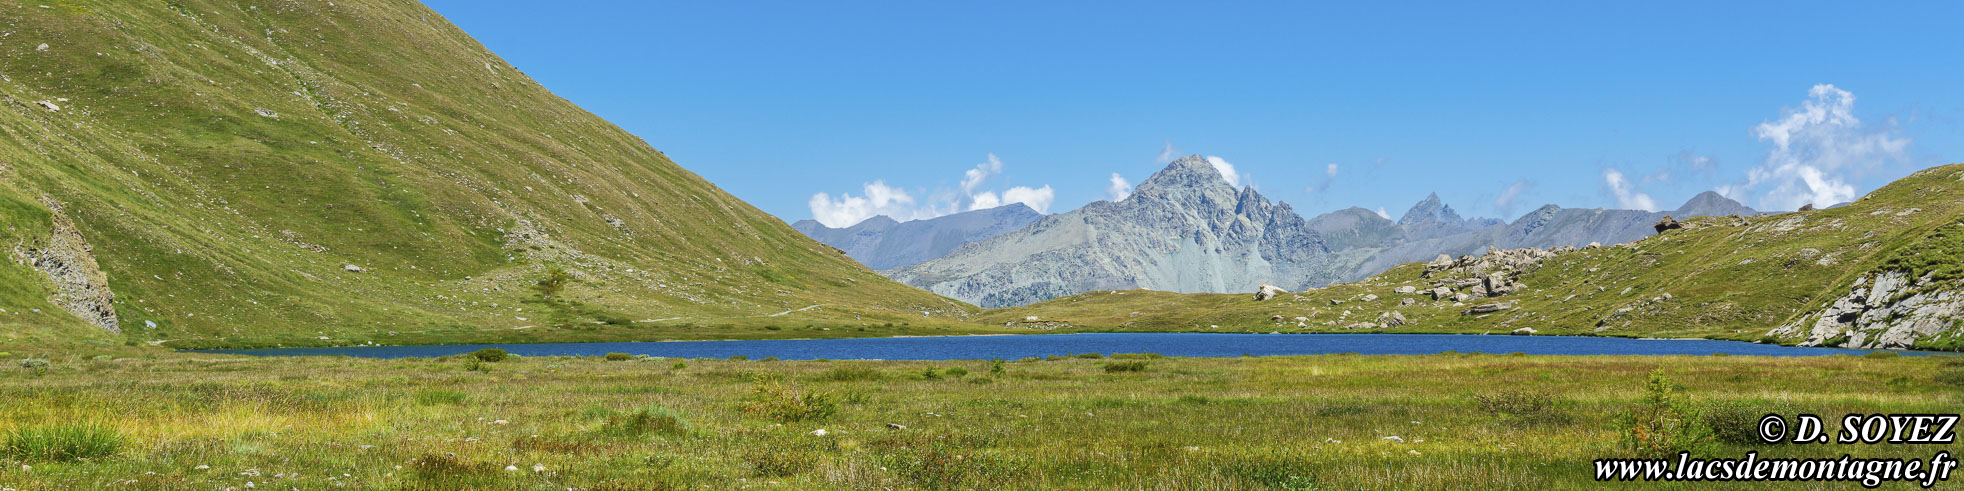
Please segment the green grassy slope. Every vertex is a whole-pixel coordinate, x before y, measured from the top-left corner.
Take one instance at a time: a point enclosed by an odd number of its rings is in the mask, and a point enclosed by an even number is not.
[[[51,287],[13,251],[0,267],[0,343],[32,343],[59,339],[186,346],[562,339],[595,329],[621,337],[660,338],[661,327],[716,322],[738,326],[933,324],[967,316],[972,307],[886,280],[687,171],[639,139],[551,94],[430,10],[412,1],[338,0],[334,2],[197,0],[143,2],[50,0],[26,3],[0,1],[0,178],[0,247],[16,251],[49,241],[51,202],[59,204],[85,237],[108,279],[124,329],[121,336],[79,321],[48,302]],[[550,298],[534,286],[558,268],[576,279]]]
[[[1848,291],[1858,276],[1887,268],[1938,269],[1929,264],[1964,262],[1956,247],[1945,248],[1940,227],[1954,228],[1964,214],[1964,164],[1929,168],[1884,187],[1846,207],[1749,218],[1711,217],[1685,221],[1690,226],[1622,246],[1581,250],[1556,256],[1520,279],[1528,289],[1506,296],[1461,304],[1393,292],[1404,284],[1426,289],[1434,279],[1421,278],[1424,264],[1406,264],[1359,283],[1338,285],[1259,302],[1250,295],[1188,295],[1140,291],[1086,293],[1020,308],[992,311],[979,318],[984,321],[1070,329],[1112,329],[1166,331],[1297,332],[1360,332],[1351,325],[1375,321],[1382,312],[1397,311],[1412,322],[1402,327],[1366,329],[1362,332],[1422,332],[1505,333],[1528,326],[1540,333],[1640,337],[1697,337],[1759,341],[1776,327],[1817,311]],[[1485,315],[1464,315],[1469,306],[1497,301],[1515,302],[1515,308]],[[1792,336],[1768,340],[1791,344],[1802,340]],[[1297,316],[1306,317],[1308,329],[1297,329]],[[1413,306],[1398,306],[1406,297],[1417,300]]]

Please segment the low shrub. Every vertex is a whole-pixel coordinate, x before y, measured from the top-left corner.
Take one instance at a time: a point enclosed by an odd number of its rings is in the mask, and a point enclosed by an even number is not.
[[[1682,388],[1660,371],[1652,373],[1646,382],[1644,395],[1637,404],[1617,416],[1617,425],[1621,430],[1624,446],[1637,455],[1648,458],[1667,458],[1682,452],[1701,454],[1708,450],[1714,439],[1713,433],[1696,407],[1690,404],[1681,393]]]
[[[1106,363],[1103,368],[1105,372],[1109,373],[1130,372],[1144,372],[1148,364],[1143,361],[1127,361],[1125,362],[1116,362]]]
[[[1102,354],[1098,353],[1084,353],[1073,355],[1074,358],[1087,359],[1102,359],[1106,357]]]
[[[44,373],[53,366],[50,361],[45,359],[31,358],[25,358],[18,361],[18,367],[37,373]]]
[[[870,367],[857,365],[835,367],[821,374],[822,379],[838,382],[859,381],[873,381],[883,378],[883,374],[879,371]]]
[[[965,377],[969,372],[963,367],[951,367],[944,372],[949,376],[957,378]]]
[[[499,348],[486,348],[470,353],[470,356],[485,362],[500,362],[504,361],[510,356],[507,351]]]
[[[16,428],[9,431],[0,440],[0,455],[23,461],[44,461],[63,462],[110,457],[120,452],[125,444],[125,438],[113,428],[87,423],[73,423],[38,427]]]
[[[1889,351],[1875,351],[1864,354],[1862,358],[1873,359],[1884,359],[1897,358],[1901,356],[1900,353]]]
[[[1162,359],[1166,356],[1155,353],[1122,353],[1120,354],[1114,354],[1109,357],[1113,359],[1136,360],[1141,360]]]
[[[625,361],[633,359],[633,355],[625,353],[611,352],[604,355],[604,359],[608,361]]]
[[[687,362],[678,360],[671,367],[672,369],[677,370],[685,369],[687,366]]]
[[[835,396],[827,392],[819,391],[801,391],[797,387],[785,384],[775,380],[764,380],[755,385],[740,409],[745,414],[783,422],[790,422],[819,420],[831,417],[838,413],[838,403]]]
[[[989,372],[993,375],[1000,375],[1005,373],[1004,360],[999,358],[990,360],[990,367]]]
[[[678,413],[660,406],[647,406],[635,411],[623,414],[612,414],[602,428],[602,433],[614,436],[626,436],[633,437],[651,434],[669,435],[674,436],[685,435],[691,430],[687,420]]]
[[[934,380],[940,380],[942,377],[941,373],[934,367],[928,367],[923,370],[921,374],[922,379],[931,381]]]

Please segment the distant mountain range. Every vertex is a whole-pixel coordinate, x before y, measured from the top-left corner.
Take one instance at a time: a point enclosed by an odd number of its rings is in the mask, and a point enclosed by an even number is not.
[[[872,269],[885,270],[907,266],[946,255],[964,244],[979,241],[1022,228],[1045,216],[1020,202],[994,208],[965,212],[929,219],[898,222],[887,216],[876,216],[846,228],[832,228],[810,219],[794,222],[793,228],[821,242],[835,247]]]
[[[1394,222],[1368,209],[1352,207],[1305,220],[1285,203],[1272,203],[1251,188],[1236,190],[1199,155],[1175,161],[1139,185],[1132,196],[1118,202],[1098,201],[1074,211],[1046,217],[1019,206],[977,211],[933,219],[899,223],[882,216],[845,229],[828,228],[807,219],[793,226],[899,281],[984,307],[1016,306],[1092,290],[1149,289],[1185,293],[1250,292],[1265,283],[1298,290],[1364,279],[1402,263],[1433,260],[1438,255],[1478,255],[1495,248],[1549,247],[1623,243],[1649,236],[1661,217],[1755,215],[1759,212],[1709,191],[1668,212],[1598,209],[1568,209],[1548,204],[1510,222],[1492,218],[1464,218],[1432,193]]]

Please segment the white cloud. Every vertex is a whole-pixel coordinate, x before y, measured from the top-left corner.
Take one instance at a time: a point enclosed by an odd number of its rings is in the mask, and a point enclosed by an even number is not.
[[[1340,166],[1336,163],[1331,163],[1326,165],[1325,172],[1325,177],[1318,182],[1314,182],[1303,190],[1306,192],[1313,193],[1322,193],[1326,191],[1330,188],[1338,174]]]
[[[987,157],[987,162],[979,164],[975,168],[966,171],[960,185],[961,192],[966,195],[973,194],[976,189],[989,178],[1000,173],[1002,168],[1002,163],[996,155],[990,153]]]
[[[1002,196],[1003,204],[1016,203],[1022,203],[1041,213],[1046,213],[1054,198],[1054,192],[1050,186],[1046,185],[1040,188],[1032,188],[1021,186],[1013,187],[1003,192]]]
[[[1156,163],[1162,165],[1169,163],[1181,156],[1179,150],[1169,141],[1164,142],[1163,147],[1155,160]]]
[[[1746,183],[1720,187],[1720,193],[1729,197],[1747,197],[1759,190],[1758,208],[1776,210],[1790,210],[1809,203],[1822,207],[1854,200],[1856,187],[1848,182],[1853,174],[1871,170],[1887,162],[1905,159],[1910,138],[1896,136],[1893,127],[1869,129],[1853,114],[1854,94],[1828,84],[1814,85],[1800,108],[1784,110],[1781,118],[1754,126],[1753,135],[1772,147],[1761,165],[1749,170]]]
[[[1504,214],[1510,213],[1513,208],[1517,203],[1519,197],[1532,186],[1524,179],[1518,180],[1503,190],[1496,199],[1494,203],[1495,209]]]
[[[1339,171],[1339,164],[1335,163],[1331,163],[1327,165],[1326,173],[1327,177],[1332,178],[1332,179],[1336,177]]]
[[[1374,212],[1379,216],[1390,221],[1391,217],[1390,216],[1384,207],[1381,206]]]
[[[1112,173],[1109,180],[1109,185],[1106,192],[1108,200],[1115,202],[1121,201],[1130,196],[1133,189],[1132,184],[1118,173]]]
[[[876,180],[863,186],[864,197],[843,193],[835,200],[826,193],[815,193],[808,202],[814,219],[829,227],[847,227],[877,215],[886,215],[897,220],[909,220],[918,218],[919,212],[914,206],[914,199],[903,190],[887,186],[882,180]]]
[[[1233,165],[1221,158],[1216,156],[1207,156],[1206,161],[1216,169],[1227,181],[1232,187],[1239,188],[1241,180],[1241,174],[1237,173]]]
[[[1011,203],[1022,203],[1041,213],[1045,213],[1054,201],[1054,191],[1047,185],[1037,189],[1019,185],[999,192],[982,189],[988,180],[1002,173],[1003,164],[997,156],[990,154],[985,162],[965,171],[957,192],[943,191],[931,194],[928,199],[919,200],[901,188],[889,186],[881,179],[863,185],[863,197],[841,192],[836,198],[826,193],[816,193],[807,201],[814,219],[827,226],[836,228],[852,226],[872,217],[884,215],[898,221],[906,221],[933,218],[958,212],[992,208]]]
[[[1656,202],[1645,193],[1637,192],[1632,184],[1623,173],[1613,168],[1606,168],[1604,172],[1604,182],[1616,199],[1619,208],[1649,211],[1659,211]]]

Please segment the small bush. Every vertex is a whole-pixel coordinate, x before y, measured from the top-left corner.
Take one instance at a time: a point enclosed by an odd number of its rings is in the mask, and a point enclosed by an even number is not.
[[[965,377],[969,372],[963,367],[951,367],[944,372],[949,376],[959,378]]]
[[[23,461],[47,461],[62,462],[109,457],[119,453],[125,443],[124,437],[113,428],[83,423],[24,428],[18,428],[8,431],[0,442],[0,455]]]
[[[859,381],[871,381],[883,378],[883,374],[877,370],[866,366],[841,366],[830,369],[820,376],[826,380],[838,382]]]
[[[640,436],[650,434],[675,435],[686,435],[689,431],[689,424],[680,414],[666,408],[655,406],[649,406],[630,413],[611,415],[602,427],[602,433],[615,436]]]
[[[780,361],[779,357],[771,356],[767,356],[759,361],[766,362],[771,362]]]
[[[1106,363],[1103,368],[1105,372],[1109,373],[1130,372],[1144,372],[1148,364],[1143,361],[1128,361],[1126,362],[1116,362]]]
[[[46,372],[52,365],[50,361],[45,359],[31,358],[20,359],[17,365],[21,368],[34,372],[38,374]]]
[[[1084,353],[1073,355],[1073,357],[1083,359],[1102,359],[1106,357],[1102,354],[1098,353]]]
[[[611,352],[604,355],[604,359],[608,361],[625,361],[633,359],[632,355],[625,353]]]
[[[1125,353],[1121,354],[1115,354],[1109,357],[1113,359],[1134,360],[1143,360],[1160,359],[1165,358],[1165,356],[1157,353]]]
[[[1004,360],[998,358],[990,360],[990,366],[989,373],[993,375],[1000,375],[1005,373]]]
[[[1864,354],[1862,358],[1873,359],[1884,359],[1897,358],[1901,356],[1900,353],[1889,351],[1875,351]]]
[[[671,367],[672,369],[677,370],[685,369],[687,366],[687,362],[678,360]]]
[[[828,418],[838,413],[838,402],[832,394],[820,391],[801,391],[797,388],[774,380],[766,380],[755,385],[740,410],[746,414],[784,422],[808,421]]]
[[[1645,394],[1639,403],[1617,416],[1617,424],[1623,434],[1624,445],[1634,453],[1647,458],[1661,458],[1674,456],[1680,452],[1704,453],[1713,440],[1713,433],[1696,408],[1686,401],[1678,385],[1660,371],[1652,373],[1645,385]]]
[[[745,355],[735,355],[728,358],[729,360],[734,361],[746,361],[750,359]]]
[[[1499,418],[1505,423],[1526,426],[1550,424],[1565,424],[1572,421],[1569,415],[1561,411],[1554,396],[1548,392],[1504,391],[1499,393],[1475,395],[1475,401],[1481,410]]]
[[[510,356],[507,351],[499,348],[487,348],[470,353],[470,356],[485,362],[500,362],[504,361]]]
[[[921,376],[923,380],[940,380],[942,377],[941,373],[934,367],[929,367],[922,370]]]
[[[465,361],[464,367],[466,371],[483,372],[490,372],[490,367],[483,361],[476,358],[467,358]]]

